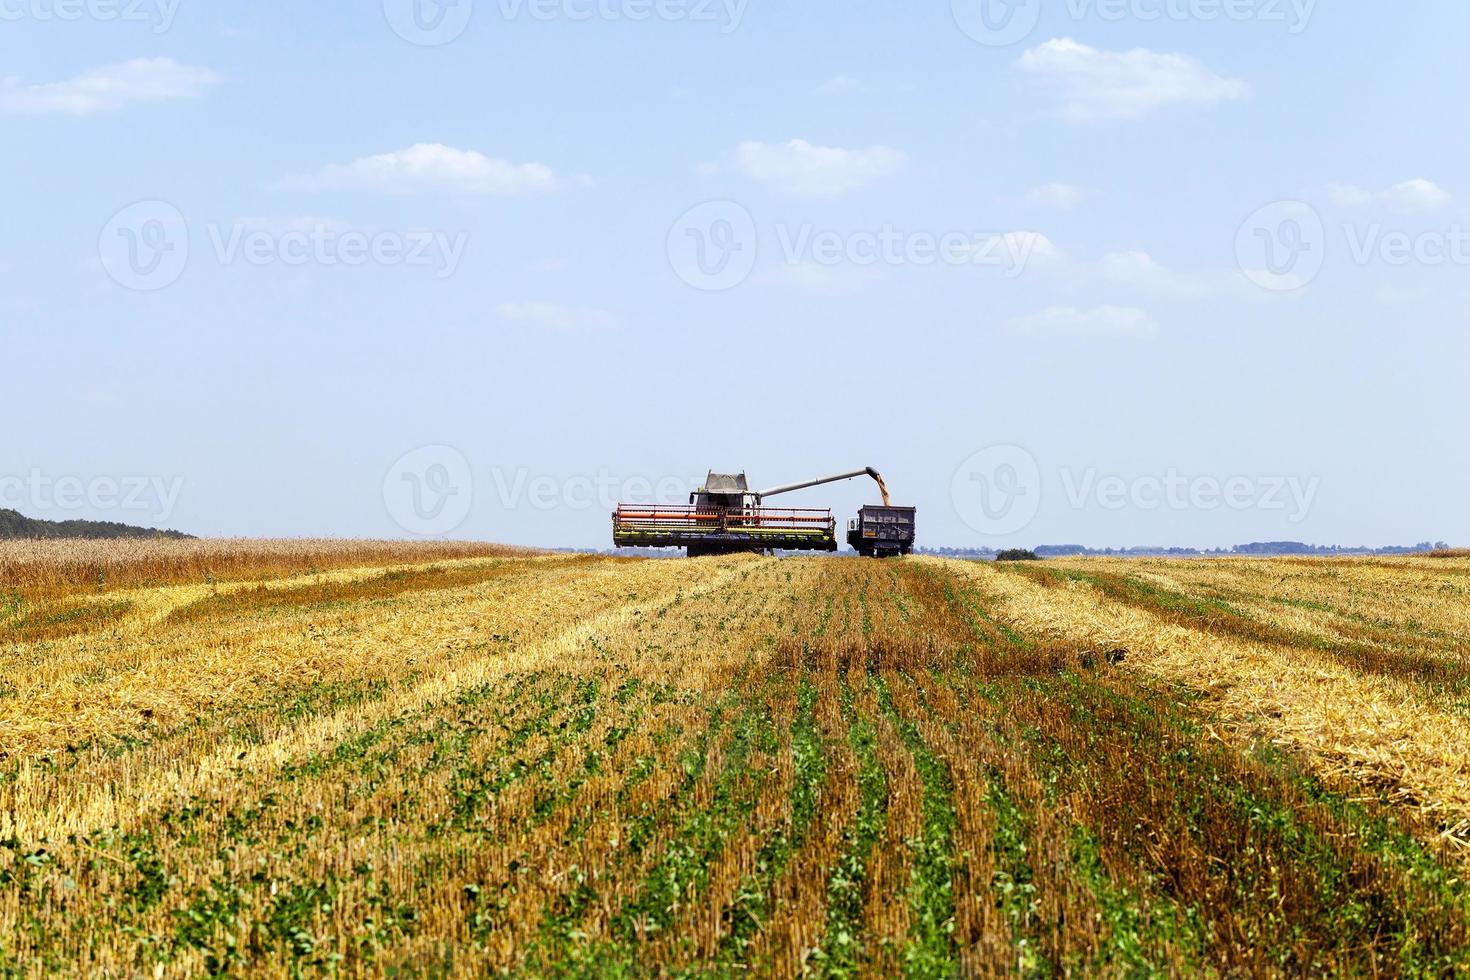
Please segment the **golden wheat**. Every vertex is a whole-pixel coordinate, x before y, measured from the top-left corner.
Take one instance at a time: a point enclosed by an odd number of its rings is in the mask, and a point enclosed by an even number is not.
[[[233,579],[265,579],[333,569],[419,564],[430,561],[529,554],[531,550],[491,544],[430,541],[355,541],[304,539],[261,540],[249,539],[176,540],[159,538],[139,540],[20,539],[0,541],[0,593],[49,594],[192,582],[203,583]]]

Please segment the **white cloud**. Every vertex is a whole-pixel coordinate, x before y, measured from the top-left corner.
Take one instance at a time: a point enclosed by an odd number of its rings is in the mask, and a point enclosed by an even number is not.
[[[311,191],[357,190],[401,194],[436,192],[492,196],[514,196],[558,190],[567,186],[587,184],[585,177],[569,181],[557,177],[549,167],[539,163],[514,164],[473,151],[461,150],[439,144],[417,144],[404,150],[363,158],[348,164],[332,164],[312,175],[287,178],[283,183],[287,189]]]
[[[1008,199],[1002,198],[998,203],[1009,206],[1068,211],[1072,210],[1089,196],[1089,192],[1081,187],[1064,183],[1049,183],[1031,189],[1019,198]]]
[[[1160,54],[1143,49],[1108,53],[1066,38],[1052,39],[1024,53],[1016,65],[1055,90],[1061,99],[1057,115],[1072,122],[1142,118],[1155,110],[1174,105],[1211,105],[1224,101],[1243,98],[1249,94],[1247,83],[1218,76],[1196,60],[1181,54]]]
[[[1109,283],[1148,289],[1168,291],[1179,291],[1184,285],[1184,279],[1166,269],[1154,260],[1149,253],[1141,251],[1109,253],[1102,259],[1100,266],[1103,276]]]
[[[1107,254],[1100,263],[1103,278],[1110,284],[1130,287],[1178,298],[1200,298],[1209,294],[1241,285],[1237,276],[1227,273],[1216,274],[1206,273],[1177,273],[1161,265],[1148,252],[1133,251]]]
[[[209,69],[181,65],[168,57],[133,60],[93,70],[66,81],[52,83],[25,85],[13,77],[0,81],[0,113],[25,114],[61,113],[79,115],[118,110],[130,104],[170,99],[199,97],[210,86],[219,82],[219,76]]]
[[[1029,231],[1016,231],[980,238],[969,252],[981,263],[1000,265],[1012,277],[1028,272],[1039,272],[1056,270],[1064,265],[1066,258],[1059,248],[1045,234]]]
[[[1090,337],[1135,338],[1151,336],[1157,332],[1157,326],[1148,313],[1140,309],[1111,306],[1102,306],[1086,310],[1075,307],[1052,306],[1040,312],[1010,320],[1007,325],[1015,331],[1032,336],[1049,336],[1054,335]]]
[[[1051,277],[1070,290],[1086,290],[1106,287],[1130,290],[1148,298],[1175,301],[1198,301],[1218,298],[1254,302],[1277,297],[1253,286],[1235,269],[1216,269],[1184,272],[1166,267],[1146,251],[1136,250],[1107,253],[1100,260],[1069,255],[1043,233],[1019,231],[982,238],[974,248],[976,254],[998,262],[1012,278],[1019,274]]]
[[[1432,182],[1422,178],[1408,181],[1394,186],[1380,195],[1385,204],[1395,209],[1405,211],[1417,211],[1438,210],[1448,205],[1452,199],[1450,194]]]
[[[1166,267],[1144,251],[1109,253],[1096,265],[1101,277],[1108,285],[1133,289],[1169,300],[1196,301],[1219,298],[1256,302],[1287,297],[1282,294],[1261,290],[1237,270],[1228,269],[1179,272]],[[1291,282],[1285,277],[1276,277],[1283,285]]]
[[[749,179],[766,184],[783,193],[801,196],[834,196],[865,187],[894,175],[902,169],[908,159],[904,153],[883,145],[857,150],[816,146],[804,140],[797,139],[783,144],[748,142],[741,144],[725,167],[710,167],[706,170],[731,170]]]
[[[1155,284],[1173,279],[1173,275],[1155,260],[1149,253],[1142,251],[1109,253],[1103,258],[1101,265],[1105,275],[1110,281],[1136,285]]]
[[[498,315],[504,320],[538,327],[561,330],[612,330],[620,324],[615,314],[600,309],[580,307],[572,307],[549,303],[532,301],[500,304],[497,308]]]
[[[1380,192],[1371,192],[1351,183],[1331,183],[1322,188],[1321,193],[1331,205],[1344,208],[1356,208],[1375,204],[1403,212],[1439,210],[1449,205],[1453,196],[1430,180],[1419,178],[1403,182]]]
[[[999,237],[999,241],[1009,254],[1026,256],[1027,260],[1057,261],[1063,258],[1062,252],[1049,237],[1039,232],[1028,231],[1007,232]]]

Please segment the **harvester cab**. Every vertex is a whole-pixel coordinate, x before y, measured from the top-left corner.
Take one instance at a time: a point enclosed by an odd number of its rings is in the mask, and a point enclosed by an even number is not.
[[[747,508],[755,506],[755,496],[749,489],[747,477],[744,473],[736,474],[718,474],[711,471],[702,487],[690,494],[690,505],[710,510]]]
[[[878,471],[870,467],[845,473],[789,484],[762,491],[751,491],[746,474],[709,473],[703,486],[689,495],[689,506],[651,505],[620,505],[613,515],[614,546],[650,548],[683,547],[690,557],[747,552],[765,553],[777,550],[832,552],[838,551],[837,524],[831,510],[767,507],[766,498],[827,484],[868,476],[878,484],[886,509],[891,509],[887,487]],[[907,525],[910,536],[907,545],[912,546],[913,511],[910,507]],[[890,542],[885,540],[881,553],[888,554]],[[864,554],[875,554],[879,551],[859,548]],[[897,553],[907,553],[901,541]]]

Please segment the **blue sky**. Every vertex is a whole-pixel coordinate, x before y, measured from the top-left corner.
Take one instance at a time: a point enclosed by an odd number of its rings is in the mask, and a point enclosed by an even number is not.
[[[748,470],[758,485],[875,464],[903,502],[919,505],[924,544],[1216,545],[1280,538],[1339,543],[1468,542],[1465,369],[1470,135],[1461,122],[1469,7],[1438,0],[1390,15],[1325,0],[999,0],[985,21],[978,0],[933,4],[476,0],[418,13],[439,32],[415,33],[410,0],[343,5],[143,0],[4,0],[0,7],[0,119],[8,233],[0,241],[0,322],[7,365],[1,390],[0,503],[35,515],[165,523],[202,534],[388,536],[430,533],[559,546],[604,546],[607,498],[638,498],[662,480],[671,495],[708,467]],[[853,484],[788,500],[847,513],[873,495]]]

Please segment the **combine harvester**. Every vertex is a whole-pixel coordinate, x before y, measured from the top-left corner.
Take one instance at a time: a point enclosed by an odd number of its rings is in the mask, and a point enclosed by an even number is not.
[[[837,523],[831,510],[774,508],[764,506],[765,498],[866,476],[878,483],[884,505],[864,507],[856,520],[849,522],[848,541],[860,554],[869,557],[893,557],[910,554],[915,538],[915,507],[892,507],[887,487],[878,471],[870,467],[846,473],[785,485],[763,491],[751,491],[745,474],[709,473],[704,486],[690,495],[689,506],[653,505],[620,505],[613,515],[613,538],[616,548],[685,548],[689,557],[742,553],[766,553],[778,550],[832,552],[838,551]]]

